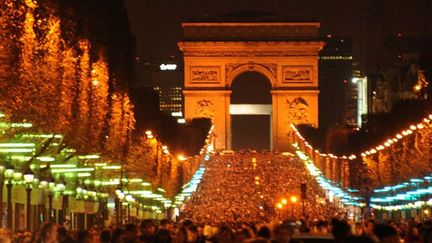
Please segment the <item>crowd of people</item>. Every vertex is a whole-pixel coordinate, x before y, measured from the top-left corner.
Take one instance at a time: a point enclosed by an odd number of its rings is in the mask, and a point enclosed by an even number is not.
[[[278,217],[294,214],[295,217],[304,216],[316,221],[338,216],[341,212],[340,208],[326,202],[325,192],[320,187],[313,177],[307,172],[304,163],[292,156],[269,152],[243,151],[228,155],[214,155],[206,164],[206,171],[197,190],[185,204],[183,216],[199,223],[206,224],[215,224],[226,223],[231,224],[243,223],[266,222]],[[306,183],[307,187],[306,199],[301,200],[300,183]],[[282,198],[287,198],[289,202],[281,208],[275,207]],[[289,200],[293,196],[299,199],[293,206]],[[302,203],[304,203],[305,215],[302,210]]]
[[[306,169],[303,163],[290,154],[270,153],[258,153],[254,151],[245,151],[227,155],[215,155],[206,164],[206,171],[197,190],[186,203],[177,223],[167,220],[156,221],[148,219],[138,222],[104,228],[94,226],[87,230],[75,231],[50,222],[43,224],[38,232],[17,232],[13,234],[4,229],[0,230],[0,243],[18,242],[23,243],[99,243],[212,243],[271,242],[275,243],[310,242],[320,239],[329,242],[353,243],[360,242],[394,243],[398,242],[415,243],[432,243],[432,221],[416,222],[414,219],[382,222],[371,220],[364,222],[344,221],[347,217],[340,208],[326,201],[325,193]],[[305,182],[307,186],[306,198],[302,199],[300,184]],[[289,202],[290,196],[297,196],[299,202]],[[289,200],[281,207],[276,206],[284,198]],[[303,202],[305,211],[301,210]]]
[[[39,231],[32,233],[18,233],[13,237],[4,230],[0,232],[0,243],[8,243],[13,242],[22,243],[26,242],[33,243],[134,243],[240,243],[244,242],[255,243],[288,243],[297,242],[301,243],[314,242],[358,243],[397,243],[401,242],[412,243],[432,243],[432,221],[419,223],[412,220],[395,222],[391,221],[383,223],[370,220],[363,223],[348,222],[343,220],[333,219],[329,221],[320,221],[312,223],[302,220],[287,219],[283,221],[276,220],[267,224],[239,224],[234,228],[226,224],[215,226],[196,224],[189,220],[185,220],[177,224],[164,220],[159,221],[145,220],[136,225],[131,223],[120,226],[100,229],[93,227],[88,230],[78,231],[70,231],[58,225],[49,222],[42,225]]]

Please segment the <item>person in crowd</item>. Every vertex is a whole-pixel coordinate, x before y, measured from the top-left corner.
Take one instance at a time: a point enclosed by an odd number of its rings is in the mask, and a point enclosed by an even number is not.
[[[221,242],[219,243],[226,242],[232,242],[233,238],[233,234],[232,229],[228,226],[224,225],[224,226],[219,227],[219,230],[215,237],[216,242]]]
[[[57,243],[57,225],[51,222],[47,222],[42,225],[37,237],[36,243]]]
[[[189,225],[186,230],[187,234],[187,242],[190,243],[196,243],[198,240],[198,231],[197,227],[193,225]]]
[[[160,229],[156,234],[154,240],[154,242],[165,243],[171,243],[172,241],[172,239],[170,231],[166,229]]]
[[[333,219],[331,223],[332,227],[332,234],[335,240],[335,242],[340,243],[348,243],[347,238],[351,236],[351,228],[349,224],[345,221],[343,220]]]
[[[177,231],[176,233],[174,242],[177,243],[187,243],[188,238],[187,231],[185,227],[180,227]]]
[[[364,235],[364,228],[362,223],[360,222],[356,222],[354,226],[354,235],[356,236],[360,236]]]
[[[120,242],[122,236],[124,232],[124,229],[120,227],[117,227],[112,233],[112,238],[111,243],[115,243]]]
[[[294,228],[290,225],[287,223],[284,223],[276,225],[273,231],[274,238],[272,242],[277,243],[288,243],[292,242],[292,240],[294,233]]]
[[[170,230],[173,228],[171,228],[172,226],[169,220],[165,219],[163,219],[160,221],[159,228],[160,229],[165,229]]]
[[[261,226],[258,231],[257,234],[258,237],[268,240],[270,239],[271,235],[270,229],[266,226]]]
[[[364,224],[366,225],[363,225],[363,235],[372,236],[374,235],[374,230],[375,220],[371,219],[369,220]]]
[[[78,232],[77,239],[78,242],[83,243],[92,243],[93,241],[91,234],[87,230],[83,230],[83,231]]]
[[[408,229],[406,232],[405,238],[405,242],[415,243],[420,242],[421,242],[420,231],[421,225],[419,225],[415,222],[411,222],[408,227]]]
[[[398,243],[400,242],[400,238],[395,228],[388,224],[383,224],[379,223],[381,224],[375,224],[373,231],[377,238],[379,239],[380,243]]]
[[[238,231],[234,234],[234,242],[243,242],[252,238],[252,236],[249,230],[245,228],[242,229]]]
[[[432,226],[429,226],[424,230],[423,235],[423,243],[432,243]]]
[[[125,243],[135,243],[138,239],[138,233],[137,228],[135,224],[126,224],[124,227],[124,232],[122,238],[122,242]]]
[[[103,229],[100,234],[100,243],[111,243],[111,235],[112,235],[110,230],[108,229]]]
[[[156,230],[156,226],[153,220],[147,219],[141,223],[141,233],[140,240],[145,243],[149,243],[153,242],[155,236]]]
[[[66,229],[67,228],[62,227],[58,227],[57,231],[58,233],[58,242],[61,243],[76,243],[76,241],[72,238],[70,234]]]

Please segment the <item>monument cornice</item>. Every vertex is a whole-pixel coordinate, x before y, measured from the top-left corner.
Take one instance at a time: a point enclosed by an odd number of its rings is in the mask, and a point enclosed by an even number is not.
[[[210,56],[208,57],[221,56],[225,57],[234,56],[290,56],[317,56],[319,51],[324,47],[324,42],[318,41],[186,41],[177,43],[179,47],[185,56]]]
[[[320,22],[183,22],[181,27],[191,27],[189,26],[197,27],[201,27],[205,26],[209,27],[220,26],[232,26],[236,27],[247,26],[311,26],[319,28],[320,26]]]

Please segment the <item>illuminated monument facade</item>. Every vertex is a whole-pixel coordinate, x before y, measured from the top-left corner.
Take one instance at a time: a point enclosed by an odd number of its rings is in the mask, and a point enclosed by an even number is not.
[[[318,32],[320,24],[316,22],[299,22],[287,21],[279,17],[243,19],[230,17],[226,18],[186,22],[182,23],[185,39],[177,44],[184,55],[184,84],[185,118],[189,119],[201,117],[211,118],[215,128],[215,149],[232,149],[231,114],[259,114],[270,115],[270,149],[281,151],[289,149],[289,139],[290,123],[318,125],[318,54],[324,44],[318,40]],[[272,105],[264,105],[254,104],[234,105],[230,103],[231,93],[231,86],[236,77],[246,72],[256,72],[266,77],[271,85]]]

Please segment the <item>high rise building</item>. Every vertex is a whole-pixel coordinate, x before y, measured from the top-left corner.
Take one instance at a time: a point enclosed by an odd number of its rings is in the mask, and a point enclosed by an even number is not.
[[[353,72],[353,76],[351,80],[350,98],[348,102],[349,106],[347,110],[349,120],[349,124],[354,126],[361,127],[363,122],[362,116],[369,114],[369,102],[370,104],[369,98],[370,98],[369,94],[368,79],[366,76],[362,76],[360,70],[356,70]]]
[[[183,116],[183,96],[182,92],[183,88],[183,68],[180,62],[172,61],[155,61],[153,62],[143,61],[137,58],[135,64],[135,86],[139,88],[142,87],[151,87],[159,97],[159,109],[163,112],[179,118],[181,123]]]
[[[352,87],[351,83],[352,75],[352,63],[353,59],[352,54],[352,42],[350,38],[332,37],[334,36],[328,35],[322,39],[326,43],[319,56],[319,88],[320,92],[319,97],[319,126],[324,128],[333,127],[339,125],[350,125],[355,122],[356,116],[352,111],[351,92]]]

